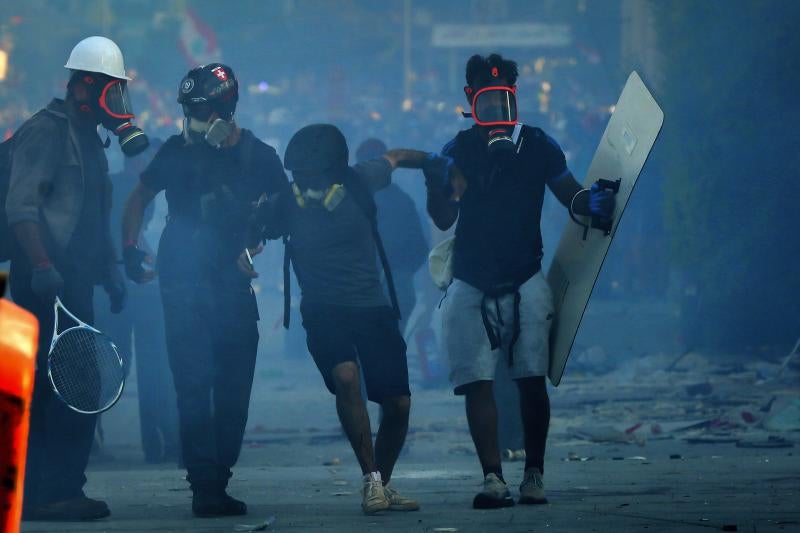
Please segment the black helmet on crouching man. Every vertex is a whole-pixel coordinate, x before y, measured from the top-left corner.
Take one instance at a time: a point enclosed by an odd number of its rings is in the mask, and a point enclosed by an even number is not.
[[[213,63],[192,68],[180,82],[177,101],[182,105],[185,118],[184,123],[184,135],[188,143],[204,141],[215,147],[219,147],[236,126],[233,118],[239,98],[238,82],[233,71],[229,66],[219,63]]]

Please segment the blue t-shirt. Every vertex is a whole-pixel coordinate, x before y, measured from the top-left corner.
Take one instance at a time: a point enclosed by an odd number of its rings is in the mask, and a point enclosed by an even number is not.
[[[504,168],[494,166],[490,160],[486,139],[480,133],[479,126],[461,132],[443,148],[442,153],[453,158],[467,181],[467,189],[459,204],[459,215],[455,233],[453,265],[454,277],[487,292],[505,284],[521,284],[541,269],[542,245],[540,222],[545,185],[560,179],[568,174],[565,157],[557,143],[539,128],[523,126],[518,144],[519,151],[510,165]]]

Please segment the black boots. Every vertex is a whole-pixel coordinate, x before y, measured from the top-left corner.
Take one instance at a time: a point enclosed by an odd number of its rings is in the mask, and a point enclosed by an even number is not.
[[[50,503],[23,509],[23,520],[29,521],[75,521],[94,520],[109,517],[110,511],[105,502],[89,498],[84,495],[65,500]]]
[[[212,488],[210,487],[197,488],[193,487],[192,510],[194,515],[198,517],[210,517],[244,515],[247,513],[247,507],[245,503],[232,497],[226,493],[225,489],[221,487]]]

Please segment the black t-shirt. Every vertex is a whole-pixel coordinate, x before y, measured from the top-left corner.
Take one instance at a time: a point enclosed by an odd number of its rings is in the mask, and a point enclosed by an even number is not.
[[[542,246],[540,222],[545,185],[562,177],[568,172],[564,155],[557,143],[538,128],[523,126],[518,144],[519,152],[507,168],[495,167],[490,160],[486,139],[481,136],[479,127],[461,131],[441,152],[454,158],[456,166],[462,171],[467,182],[467,189],[459,204],[459,217],[456,225],[453,264],[454,276],[484,291],[510,283],[523,283],[541,269]]]
[[[259,140],[248,130],[242,130],[241,138],[235,147],[216,149],[204,143],[186,144],[181,135],[172,136],[164,144],[141,176],[141,182],[153,191],[164,190],[169,210],[168,222],[160,241],[158,255],[159,278],[163,287],[206,282],[216,285],[246,287],[250,280],[239,272],[235,262],[245,246],[254,244],[248,230],[253,205],[264,194],[270,195],[288,190],[288,182],[279,158],[274,149]]]
[[[388,305],[381,284],[376,255],[376,245],[372,234],[371,223],[361,206],[356,201],[354,191],[346,190],[344,198],[332,212],[314,204],[300,209],[291,193],[287,195],[291,257],[304,302],[308,303],[354,307],[379,307]],[[392,167],[384,157],[356,164],[352,169],[352,177],[357,180],[372,194],[388,186],[391,179]]]

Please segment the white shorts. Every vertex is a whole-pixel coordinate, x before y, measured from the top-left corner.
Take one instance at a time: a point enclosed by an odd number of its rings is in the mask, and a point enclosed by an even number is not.
[[[503,364],[507,364],[510,356],[509,349],[514,331],[514,293],[495,298],[487,298],[487,316],[490,326],[499,333],[499,346],[493,350],[484,324],[482,312],[483,292],[461,280],[455,279],[448,289],[442,307],[444,344],[449,356],[450,368],[450,379],[457,394],[461,394],[460,387],[478,381],[492,381],[494,377],[499,358],[503,356]],[[520,287],[520,333],[513,350],[513,365],[508,369],[512,379],[547,375],[549,362],[549,333],[553,315],[552,293],[544,277],[540,271]]]

